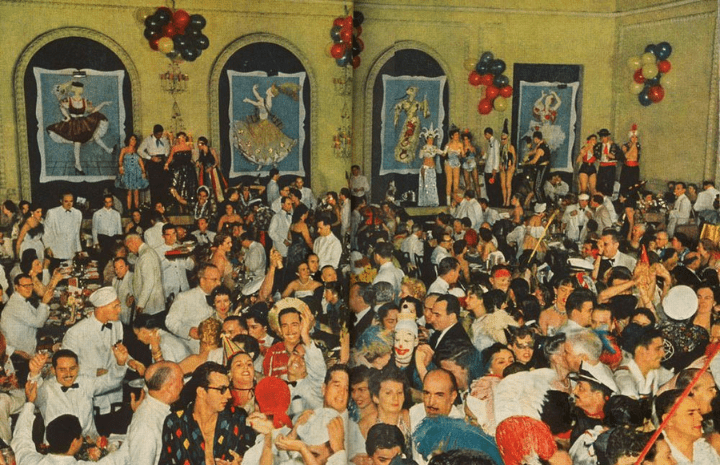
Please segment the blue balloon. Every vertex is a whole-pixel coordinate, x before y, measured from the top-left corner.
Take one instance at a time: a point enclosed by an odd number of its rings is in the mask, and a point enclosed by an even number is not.
[[[495,77],[493,82],[496,87],[501,88],[507,86],[509,83],[509,78],[506,76],[501,74]]]
[[[481,55],[480,62],[480,63],[489,64],[494,58],[494,56],[492,52],[485,52]]]
[[[648,94],[649,88],[647,85],[638,95],[638,99],[641,105],[646,107],[652,104],[653,103]]]
[[[655,46],[655,53],[656,57],[660,60],[667,60],[670,56],[672,52],[672,46],[667,42],[661,42]]]
[[[194,14],[190,16],[190,25],[194,27],[196,29],[200,30],[204,28],[206,24],[206,22],[205,18],[201,15],[197,14]]]
[[[475,68],[476,72],[481,75],[486,74],[488,71],[488,66],[486,63],[478,62]]]
[[[644,83],[646,87],[651,87],[660,84],[661,74],[662,73],[658,73],[655,78],[650,79],[646,79]]]
[[[655,44],[648,44],[645,48],[645,53],[649,53],[648,52],[652,53],[657,56],[656,52],[656,48]]]
[[[330,31],[330,36],[334,43],[338,43],[342,42],[342,40],[340,36],[341,27],[339,26],[333,26]]]
[[[182,56],[185,60],[190,62],[195,61],[198,57],[200,53],[198,50],[193,47],[186,47],[180,51]]]
[[[195,38],[194,39],[194,43],[198,50],[201,51],[207,49],[209,46],[209,40],[206,35],[201,35]]]
[[[504,61],[500,59],[497,59],[492,61],[489,67],[489,71],[495,76],[499,76],[500,75],[505,71],[506,67],[506,65]]]
[[[337,65],[341,67],[347,66],[351,61],[351,54],[346,53],[341,57],[337,59],[336,60]]]

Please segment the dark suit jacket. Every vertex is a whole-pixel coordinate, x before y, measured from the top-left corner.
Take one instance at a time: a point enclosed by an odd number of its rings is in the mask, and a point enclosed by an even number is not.
[[[468,343],[472,344],[469,337],[460,322],[458,322],[450,328],[438,343],[436,338],[439,338],[440,331],[436,331],[431,338],[431,346],[436,353],[441,350],[463,343]]]
[[[358,323],[352,324],[355,316],[351,314],[350,320],[351,324],[350,335],[350,342],[351,346],[354,346],[357,340],[362,334],[372,323],[376,315],[375,311],[372,309],[366,313],[366,314]]]

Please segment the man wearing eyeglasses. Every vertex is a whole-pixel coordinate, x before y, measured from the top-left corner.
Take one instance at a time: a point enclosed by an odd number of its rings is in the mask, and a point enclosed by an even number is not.
[[[256,434],[246,423],[247,415],[243,409],[237,409],[231,404],[230,383],[227,370],[222,366],[213,362],[207,362],[196,369],[188,385],[194,387],[194,399],[181,409],[169,414],[165,420],[162,436],[163,449],[158,463],[231,463],[240,458],[254,444]]]
[[[8,301],[0,319],[0,328],[5,336],[7,345],[13,348],[17,354],[29,359],[35,353],[37,342],[36,334],[38,329],[44,325],[49,315],[48,303],[53,295],[53,288],[49,287],[40,303],[33,295],[33,281],[27,274],[20,274],[14,278],[15,291]]]

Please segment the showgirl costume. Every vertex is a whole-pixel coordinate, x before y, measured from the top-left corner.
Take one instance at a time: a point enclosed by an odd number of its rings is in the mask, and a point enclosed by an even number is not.
[[[462,166],[463,169],[468,172],[475,170],[477,166],[475,154],[469,150],[467,150],[463,159]]]
[[[133,190],[146,189],[149,185],[149,181],[142,176],[142,170],[139,163],[139,155],[135,152],[130,153],[125,153],[123,160],[124,173],[116,178],[115,186],[120,189]]]
[[[168,166],[172,176],[171,188],[174,188],[182,198],[189,201],[195,198],[196,192],[198,187],[196,174],[192,159],[192,152],[188,150],[174,152],[172,163]]]
[[[543,149],[543,155],[539,158],[535,164],[536,170],[535,183],[534,188],[535,196],[538,201],[545,201],[545,196],[543,187],[549,172],[550,154],[550,150],[546,142],[544,140],[536,149]]]
[[[446,164],[447,162],[450,168],[457,168],[461,167],[460,156],[462,152],[458,150],[452,150],[447,147],[447,159]]]
[[[508,140],[508,143],[504,145],[501,144],[500,151],[500,164],[503,170],[503,171],[507,171],[511,164],[515,166],[516,162],[513,154],[509,152],[510,145]]]
[[[433,159],[443,152],[433,144],[426,144],[420,150],[418,155],[423,163],[420,169],[419,178],[418,206],[439,206],[439,201],[437,187],[437,163],[433,166],[429,166],[424,163],[426,159]],[[436,139],[438,136],[438,130],[433,128],[431,124],[430,128],[424,128],[420,135],[425,141],[429,137]]]
[[[637,150],[637,160],[629,160],[625,159],[620,176],[620,192],[624,194],[628,192],[630,188],[639,182],[639,162],[641,154],[641,144],[636,141],[635,146]],[[630,151],[632,146],[631,141],[623,145],[624,151],[626,153]]]
[[[102,137],[107,131],[109,126],[109,122],[106,116],[99,112],[94,112],[85,116],[87,109],[91,104],[84,98],[77,101],[72,98],[62,99],[60,105],[67,110],[70,117],[69,121],[62,121],[48,126],[47,130],[51,139],[58,143],[85,143],[96,137]]]
[[[579,169],[579,173],[583,173],[589,176],[597,173],[595,166],[595,161],[597,160],[593,152],[592,148],[588,149],[590,150],[585,150],[581,159],[581,164]]]

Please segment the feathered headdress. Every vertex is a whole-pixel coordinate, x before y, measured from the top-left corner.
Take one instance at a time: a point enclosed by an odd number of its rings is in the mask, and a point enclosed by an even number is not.
[[[434,139],[438,139],[439,135],[439,130],[438,128],[434,128],[434,125],[431,121],[430,127],[424,127],[420,133],[420,138],[422,139],[426,139],[430,137]]]
[[[508,120],[509,119],[505,119],[503,125],[503,127],[502,134],[509,135]]]
[[[628,137],[634,137],[632,136],[638,137],[638,135],[637,124],[633,124],[631,127],[631,129],[628,134]]]

